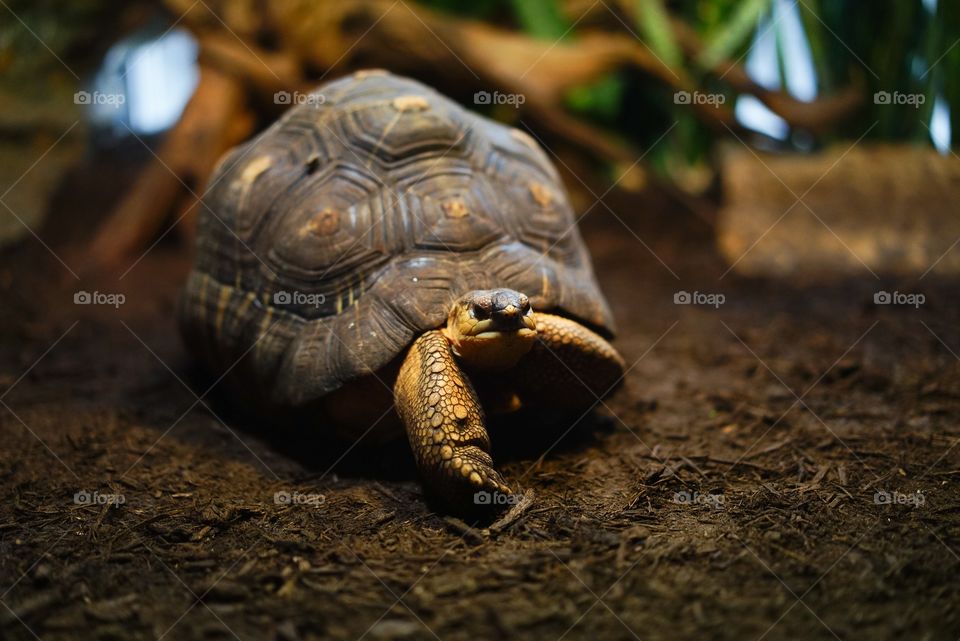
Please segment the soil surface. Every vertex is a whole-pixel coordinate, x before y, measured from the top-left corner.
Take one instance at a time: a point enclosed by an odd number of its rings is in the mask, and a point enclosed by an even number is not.
[[[563,435],[539,431],[535,420],[494,432],[495,457],[506,478],[533,498],[494,527],[444,517],[425,504],[406,444],[376,448],[332,444],[320,424],[291,435],[230,411],[230,402],[196,374],[174,328],[174,305],[190,259],[170,242],[161,242],[125,275],[77,279],[34,237],[0,256],[0,422],[3,438],[0,465],[0,637],[7,639],[581,639],[956,639],[960,633],[960,447],[960,316],[955,283],[937,279],[878,280],[869,274],[839,282],[804,283],[742,278],[725,271],[707,226],[659,204],[610,195],[581,225],[619,326],[616,344],[630,365],[622,387]],[[130,179],[129,167],[81,169],[59,191],[50,220],[38,235],[76,272],[81,251],[69,239],[82,237]],[[873,304],[879,290],[925,294],[922,306]],[[122,305],[73,303],[78,290],[126,296]],[[724,296],[723,304],[673,304],[679,290]]]

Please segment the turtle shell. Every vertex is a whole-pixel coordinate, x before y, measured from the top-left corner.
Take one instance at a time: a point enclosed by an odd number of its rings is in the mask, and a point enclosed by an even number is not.
[[[323,85],[310,94],[285,94],[296,105],[260,135],[224,155],[214,172],[199,214],[196,261],[186,286],[181,307],[181,328],[190,349],[214,371],[227,372],[240,389],[288,407],[303,406],[363,375],[375,372],[400,355],[419,333],[444,325],[451,302],[469,290],[508,287],[528,294],[535,309],[573,317],[609,338],[614,330],[609,308],[599,289],[563,185],[550,161],[527,134],[473,113],[421,83],[381,71],[366,71]]]

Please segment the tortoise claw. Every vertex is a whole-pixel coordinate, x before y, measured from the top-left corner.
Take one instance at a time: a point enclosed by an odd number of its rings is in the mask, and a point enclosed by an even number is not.
[[[493,468],[491,457],[485,450],[473,445],[455,448],[453,455],[440,466],[440,474],[429,485],[429,490],[449,508],[457,512],[470,513],[497,511],[508,505],[513,492],[498,471]]]

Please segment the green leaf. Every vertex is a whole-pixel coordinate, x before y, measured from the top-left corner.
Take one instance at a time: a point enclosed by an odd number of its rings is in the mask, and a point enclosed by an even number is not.
[[[818,18],[820,11],[818,0],[806,0],[798,5],[802,25],[810,48],[818,83],[818,94],[833,89],[836,83],[834,70],[828,52],[828,48],[824,41],[828,38],[834,38],[831,34],[827,33],[822,22]]]
[[[760,20],[771,9],[771,0],[744,0],[737,8],[734,14],[722,24],[720,28],[710,36],[697,61],[702,68],[710,68],[725,59],[731,58],[734,52],[740,48],[753,34]]]
[[[512,0],[512,6],[517,19],[524,31],[538,38],[555,40],[564,36],[570,26],[560,11],[557,3],[553,0]]]
[[[638,27],[642,33],[648,47],[667,65],[674,68],[680,66],[682,59],[680,49],[676,41],[663,0],[637,0],[637,15]]]
[[[609,73],[594,83],[576,87],[570,90],[566,97],[566,102],[573,110],[590,114],[601,120],[608,121],[614,121],[619,114],[625,87],[623,80],[617,73]]]

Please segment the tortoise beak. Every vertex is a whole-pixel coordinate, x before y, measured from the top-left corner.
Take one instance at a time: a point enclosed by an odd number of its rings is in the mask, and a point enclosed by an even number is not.
[[[518,310],[509,308],[491,314],[490,318],[477,322],[469,333],[474,336],[490,333],[519,333],[524,336],[530,333],[535,334],[537,329],[533,315],[529,313],[521,314]]]
[[[491,299],[490,318],[494,330],[503,332],[518,331],[524,329],[536,329],[532,317],[529,299],[524,295],[510,289],[501,289],[492,291]]]
[[[517,331],[523,329],[534,329],[536,328],[531,315],[523,313],[516,305],[510,304],[500,309],[494,310],[491,315],[490,320],[492,325],[491,329],[495,331]]]

